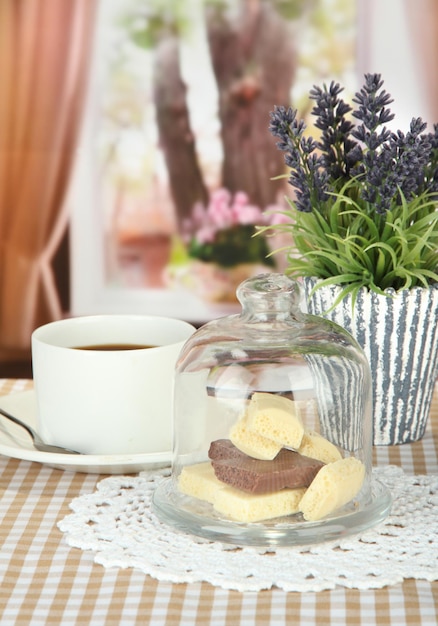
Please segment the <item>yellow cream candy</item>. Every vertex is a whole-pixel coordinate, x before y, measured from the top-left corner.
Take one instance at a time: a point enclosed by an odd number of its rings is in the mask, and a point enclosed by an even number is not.
[[[282,448],[282,445],[249,429],[246,414],[230,429],[229,437],[232,443],[242,452],[254,458],[262,460],[271,460],[275,458],[278,453]]]
[[[341,459],[342,456],[336,446],[316,432],[310,431],[304,433],[301,444],[298,450],[299,453],[303,455],[320,461],[324,463],[330,463]]]
[[[365,475],[365,467],[362,462],[352,456],[328,464],[322,467],[306,491],[299,505],[299,509],[302,513],[304,518],[309,521],[317,521],[352,500],[362,487]]]
[[[305,492],[305,488],[293,489],[285,489],[276,492],[264,494],[248,494],[236,489],[232,487],[225,487],[217,492],[213,505],[216,510],[222,514],[236,521],[250,523],[261,521],[294,514],[298,512],[299,504]]]
[[[178,479],[178,485],[181,492],[187,495],[204,500],[212,504],[215,500],[217,491],[225,487],[225,484],[216,478],[214,471],[210,462],[205,462],[183,467]]]
[[[248,428],[262,436],[272,440],[283,447],[289,447],[295,449],[300,447],[302,439],[304,433],[304,429],[297,405],[295,402],[285,397],[274,394],[262,392],[255,392],[249,402],[247,424]]]

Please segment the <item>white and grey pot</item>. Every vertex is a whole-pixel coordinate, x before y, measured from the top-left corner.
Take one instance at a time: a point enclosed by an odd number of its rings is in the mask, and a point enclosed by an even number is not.
[[[337,323],[351,333],[365,352],[371,368],[373,393],[373,445],[389,445],[413,442],[423,438],[427,422],[434,388],[438,372],[438,284],[427,288],[415,288],[399,291],[387,290],[388,296],[379,295],[364,288],[360,290],[352,314],[351,295],[344,298],[333,310],[328,311],[342,290],[341,286],[325,286],[317,289],[309,299],[310,293],[318,280],[311,278],[303,278],[303,289],[308,312],[328,318]]]

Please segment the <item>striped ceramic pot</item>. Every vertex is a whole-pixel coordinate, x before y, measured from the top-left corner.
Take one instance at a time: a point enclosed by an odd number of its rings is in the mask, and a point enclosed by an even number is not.
[[[317,282],[314,278],[304,278],[303,285],[308,312],[328,318],[342,326],[353,335],[364,350],[370,364],[373,390],[373,445],[389,445],[413,442],[422,438],[426,428],[434,387],[438,372],[438,284],[428,289],[418,288],[396,292],[392,290],[386,291],[390,297],[379,295],[364,289],[359,292],[353,314],[350,295],[341,301],[332,311],[328,311],[341,291],[339,286],[327,286],[317,289],[311,297],[310,292]]]

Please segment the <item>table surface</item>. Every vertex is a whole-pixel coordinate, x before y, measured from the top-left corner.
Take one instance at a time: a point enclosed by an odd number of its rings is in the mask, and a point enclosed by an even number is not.
[[[353,626],[376,624],[400,626],[436,626],[438,622],[438,583],[409,579],[400,584],[377,590],[350,590],[342,588],[324,592],[288,593],[275,588],[269,591],[242,593],[214,587],[206,583],[192,584],[172,584],[158,581],[134,569],[106,569],[93,562],[93,553],[69,547],[56,524],[71,512],[68,504],[78,495],[94,492],[96,484],[103,476],[53,469],[40,464],[0,456],[0,625],[85,624],[146,624],[174,626],[179,625],[278,625],[287,624]],[[374,448],[374,465],[399,464],[407,473],[424,474],[438,474],[438,389],[435,393],[426,434],[422,441],[407,445]],[[0,395],[32,389],[32,380],[0,380]]]

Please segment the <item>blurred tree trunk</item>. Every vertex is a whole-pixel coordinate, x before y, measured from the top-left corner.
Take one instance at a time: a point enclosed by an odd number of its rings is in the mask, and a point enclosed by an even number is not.
[[[274,181],[270,180],[284,171],[283,154],[276,148],[275,141],[268,131],[269,115],[275,104],[289,106],[291,87],[295,77],[296,57],[293,39],[288,21],[279,15],[272,3],[261,0],[240,0],[237,11],[230,18],[219,5],[206,5],[206,21],[210,52],[219,94],[219,113],[223,146],[222,185],[232,192],[245,191],[253,203],[263,208],[275,202],[285,185],[284,180]],[[167,33],[157,45],[155,53],[154,92],[160,141],[169,175],[169,182],[179,225],[188,216],[197,200],[207,204],[209,195],[199,164],[186,101],[186,88],[180,73],[178,38]]]
[[[279,190],[284,188],[284,180],[274,181],[269,179],[284,172],[283,154],[276,148],[275,141],[268,131],[269,115],[275,104],[289,106],[291,87],[295,78],[296,62],[295,50],[288,22],[278,14],[272,4],[259,0],[241,0],[239,14],[230,19],[219,8],[209,7],[206,11],[208,35],[213,67],[219,90],[219,112],[224,155],[222,185],[231,191],[244,190],[255,204],[265,207],[276,200]]]
[[[190,215],[194,204],[199,201],[206,203],[208,199],[208,192],[204,182],[197,158],[195,146],[195,139],[190,126],[189,113],[186,100],[186,88],[180,73],[178,39],[169,35],[160,41],[156,49],[154,76],[154,97],[156,108],[160,143],[164,154],[169,176],[169,184],[175,206],[178,224]]]

